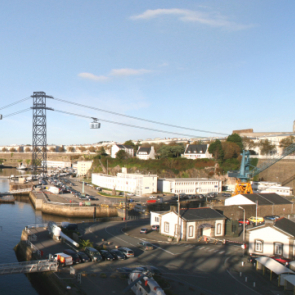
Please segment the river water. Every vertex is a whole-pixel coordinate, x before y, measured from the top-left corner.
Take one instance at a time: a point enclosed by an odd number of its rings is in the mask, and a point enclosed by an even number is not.
[[[15,204],[0,204],[0,263],[9,263],[18,262],[15,253],[13,249],[18,242],[20,241],[21,233],[25,226],[31,224],[47,222],[50,220],[57,221],[68,221],[68,219],[64,218],[47,215],[42,215],[42,213],[34,210],[34,208],[28,198],[29,197],[16,197],[16,201]],[[38,288],[38,291],[34,288],[28,279],[24,274],[14,274],[12,275],[4,275],[0,276],[0,294],[14,295],[22,295],[26,294],[35,295],[48,295]],[[3,179],[0,178],[0,192],[7,192],[9,189],[9,180]],[[15,169],[0,169],[0,177],[4,175],[19,174]]]

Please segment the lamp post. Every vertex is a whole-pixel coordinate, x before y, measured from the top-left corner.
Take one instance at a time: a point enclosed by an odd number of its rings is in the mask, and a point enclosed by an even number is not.
[[[243,242],[245,242],[245,209],[240,206],[237,207],[243,210]]]

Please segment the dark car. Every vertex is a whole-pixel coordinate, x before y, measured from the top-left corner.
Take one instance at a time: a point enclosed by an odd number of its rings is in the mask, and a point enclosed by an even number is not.
[[[83,252],[79,251],[81,252],[77,252],[77,253],[81,260],[81,262],[90,262],[91,260],[89,256],[85,254],[87,253]]]
[[[73,223],[70,223],[64,226],[64,228],[68,230],[73,230],[73,231],[78,229],[78,225]]]
[[[125,260],[126,258],[124,254],[120,251],[116,249],[112,249],[111,251],[110,249],[110,252],[116,259],[121,260]]]
[[[87,196],[89,197],[85,197],[90,201],[91,200],[99,200],[99,199],[92,196]]]
[[[125,267],[120,267],[122,268],[117,268],[116,271],[117,272],[124,274],[128,274],[132,272],[134,269],[133,268]]]
[[[109,251],[105,250],[100,250],[100,252],[104,260],[111,261],[115,260],[115,258]]]
[[[103,259],[99,251],[91,247],[86,247],[85,249],[85,253],[90,257],[92,261],[96,261],[98,262],[103,260]]]
[[[268,220],[272,220],[273,221],[281,217],[277,216],[278,215],[268,215],[270,216],[265,216],[264,219]]]
[[[140,233],[147,234],[148,233],[148,229],[146,228],[141,228]]]
[[[140,271],[141,272],[148,272],[148,271],[153,275],[161,275],[161,274],[160,270],[156,267],[148,265],[147,266],[143,266],[137,267],[135,269]]]
[[[81,260],[77,252],[71,249],[67,249],[62,252],[64,253],[71,256],[73,258],[73,262],[74,264],[81,263]]]

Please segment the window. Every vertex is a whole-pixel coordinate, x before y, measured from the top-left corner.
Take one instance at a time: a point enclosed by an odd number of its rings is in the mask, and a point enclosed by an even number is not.
[[[169,233],[169,223],[168,222],[164,222],[164,232]]]
[[[159,222],[159,217],[155,217],[155,222]]]
[[[216,227],[216,235],[221,235],[221,223],[218,223]]]
[[[194,228],[195,227],[191,225],[190,227],[189,225],[189,237],[193,237]]]
[[[255,252],[263,252],[263,241],[261,240],[256,240],[254,241],[255,247]]]
[[[283,255],[283,244],[279,242],[274,242],[274,254],[277,255]]]

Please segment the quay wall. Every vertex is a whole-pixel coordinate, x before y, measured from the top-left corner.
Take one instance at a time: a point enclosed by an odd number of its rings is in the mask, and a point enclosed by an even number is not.
[[[40,210],[43,213],[61,216],[83,218],[96,218],[115,217],[119,216],[115,207],[107,206],[74,206],[58,204],[53,204],[45,202],[42,199],[36,198],[34,192],[30,192],[29,197],[34,206],[36,210]]]

